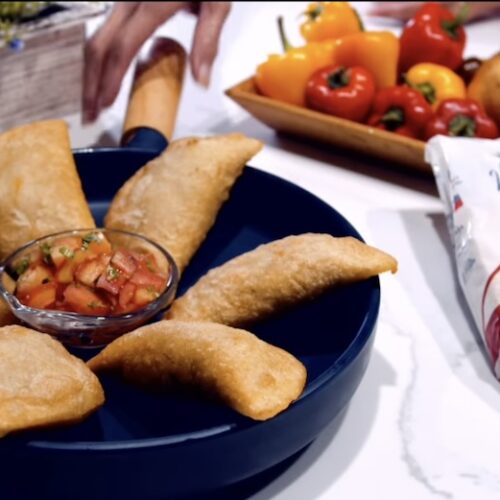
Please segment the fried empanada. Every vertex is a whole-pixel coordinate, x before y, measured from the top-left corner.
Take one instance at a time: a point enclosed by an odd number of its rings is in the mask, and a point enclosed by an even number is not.
[[[31,428],[79,421],[92,412],[104,402],[104,394],[98,379],[87,367],[83,361],[69,354],[61,344],[50,336],[16,325],[0,327],[0,437],[13,431]]]
[[[162,321],[140,328],[115,340],[87,364],[94,371],[117,371],[127,379],[141,384],[166,385],[180,384],[200,388],[215,396],[240,413],[256,420],[269,419],[285,409],[302,393],[306,379],[306,371],[302,363],[286,351],[266,343],[249,332],[211,323]]]
[[[94,227],[94,222],[82,190],[80,179],[77,172],[70,145],[67,124],[60,120],[50,120],[22,126],[12,129],[0,135],[0,258],[5,257],[17,248],[31,240],[52,233],[70,229]]]
[[[352,237],[337,238],[327,234],[307,234],[291,236],[260,246],[254,250],[241,255],[210,271],[197,282],[181,297],[175,301],[165,318],[186,321],[208,321],[233,326],[243,326],[264,318],[280,310],[316,296],[335,285],[363,280],[386,271],[397,271],[397,262],[393,257]]]
[[[231,187],[242,171],[247,161],[261,149],[261,143],[256,140],[248,138],[241,134],[229,134],[207,138],[188,138],[172,142],[164,153],[136,172],[122,187],[114,198],[105,219],[106,227],[141,233],[170,251],[181,273],[206,236],[213,223],[222,204],[228,198]]]

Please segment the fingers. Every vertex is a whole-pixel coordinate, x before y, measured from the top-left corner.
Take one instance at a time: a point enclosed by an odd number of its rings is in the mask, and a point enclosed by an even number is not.
[[[85,48],[84,61],[84,72],[83,83],[84,85],[82,106],[83,110],[83,123],[93,122],[97,117],[99,113],[99,96],[98,92],[103,65],[107,57],[107,49],[112,43],[114,38],[119,31],[121,26],[137,7],[139,2],[117,2],[105,24],[101,27],[87,43]]]
[[[376,2],[369,12],[371,16],[389,17],[397,19],[406,20],[412,17],[418,9],[422,6],[423,2]]]
[[[200,4],[199,14],[199,18],[196,26],[190,58],[193,77],[201,84],[205,86],[209,85],[211,70],[213,63],[218,51],[219,40],[224,23],[230,11],[230,2],[204,2]]]
[[[119,91],[122,79],[130,64],[144,42],[164,22],[180,10],[186,7],[186,2],[136,2],[130,3],[118,2],[109,19],[103,27],[89,43],[86,50],[84,88],[84,122],[94,121],[98,116],[101,110],[113,103]]]
[[[167,19],[179,10],[179,2],[166,3],[166,8],[158,9],[146,2],[140,2],[137,8],[122,27],[123,33],[115,38],[109,46],[106,59],[104,63],[98,91],[101,97],[103,107],[107,107],[113,103],[118,93],[124,75],[133,59],[147,38]]]
[[[145,41],[164,22],[180,10],[187,9],[198,12],[199,17],[195,31],[190,59],[194,78],[203,85],[208,86],[212,65],[217,54],[219,40],[224,23],[230,10],[230,2],[117,2],[106,22],[88,42],[85,51],[84,89],[83,96],[83,123],[92,122],[96,120],[101,110],[113,103],[119,91],[122,79],[129,65]]]
[[[368,14],[372,16],[389,17],[405,21],[413,17],[416,12],[426,2],[380,2],[374,3],[373,7],[369,10]],[[476,17],[478,13],[492,11],[491,4],[497,4],[494,6],[498,7],[498,2],[476,2],[468,4],[470,5],[468,20]],[[463,2],[439,2],[456,16],[463,6]]]

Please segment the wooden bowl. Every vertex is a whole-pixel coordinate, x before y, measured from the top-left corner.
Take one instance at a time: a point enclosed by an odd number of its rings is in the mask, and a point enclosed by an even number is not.
[[[376,157],[424,172],[431,173],[431,168],[424,160],[425,142],[413,139],[358,123],[282,102],[266,97],[258,93],[252,77],[226,90],[227,95],[259,120],[277,131],[291,134],[297,136],[309,138]]]

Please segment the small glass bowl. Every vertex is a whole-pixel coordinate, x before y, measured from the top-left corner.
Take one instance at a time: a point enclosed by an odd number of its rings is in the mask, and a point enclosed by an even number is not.
[[[67,231],[52,234],[30,242],[14,252],[0,264],[0,292],[17,318],[33,329],[50,334],[66,345],[72,347],[89,348],[102,347],[121,335],[136,328],[152,319],[170,305],[175,296],[179,279],[179,273],[175,262],[170,254],[156,243],[140,235],[124,231],[101,228],[92,228]],[[36,309],[22,304],[14,294],[15,282],[17,274],[14,270],[14,264],[27,255],[34,249],[61,237],[82,236],[96,232],[104,235],[114,248],[124,248],[129,250],[146,251],[154,255],[160,270],[168,276],[166,287],[156,299],[137,311],[119,315],[90,315],[54,310]]]

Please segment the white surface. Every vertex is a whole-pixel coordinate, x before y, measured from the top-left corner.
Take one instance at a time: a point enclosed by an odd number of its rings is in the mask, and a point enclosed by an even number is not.
[[[175,136],[241,131],[264,141],[267,146],[250,164],[302,186],[335,207],[355,225],[368,242],[394,254],[399,260],[400,270],[396,276],[382,276],[382,304],[373,354],[365,376],[342,420],[325,431],[289,469],[251,497],[256,500],[353,499],[371,498],[417,500],[434,498],[487,500],[500,498],[500,471],[498,467],[500,400],[499,383],[494,379],[474,326],[456,282],[442,208],[432,179],[422,178],[385,165],[335,153],[333,149],[277,137],[274,132],[256,121],[224,96],[223,90],[252,74],[256,65],[270,52],[280,50],[274,21],[278,14],[285,14],[292,40],[299,41],[295,27],[302,5],[282,3],[234,4],[224,32],[210,90],[201,89],[187,77]],[[129,74],[116,104],[92,127],[81,129],[76,116],[70,119],[74,146],[112,143],[119,137],[130,81]],[[488,56],[498,50],[499,19],[468,26],[469,42],[467,53]],[[194,20],[187,15],[180,15],[163,28],[161,32],[175,37],[189,46]],[[391,23],[377,25],[381,30]]]

